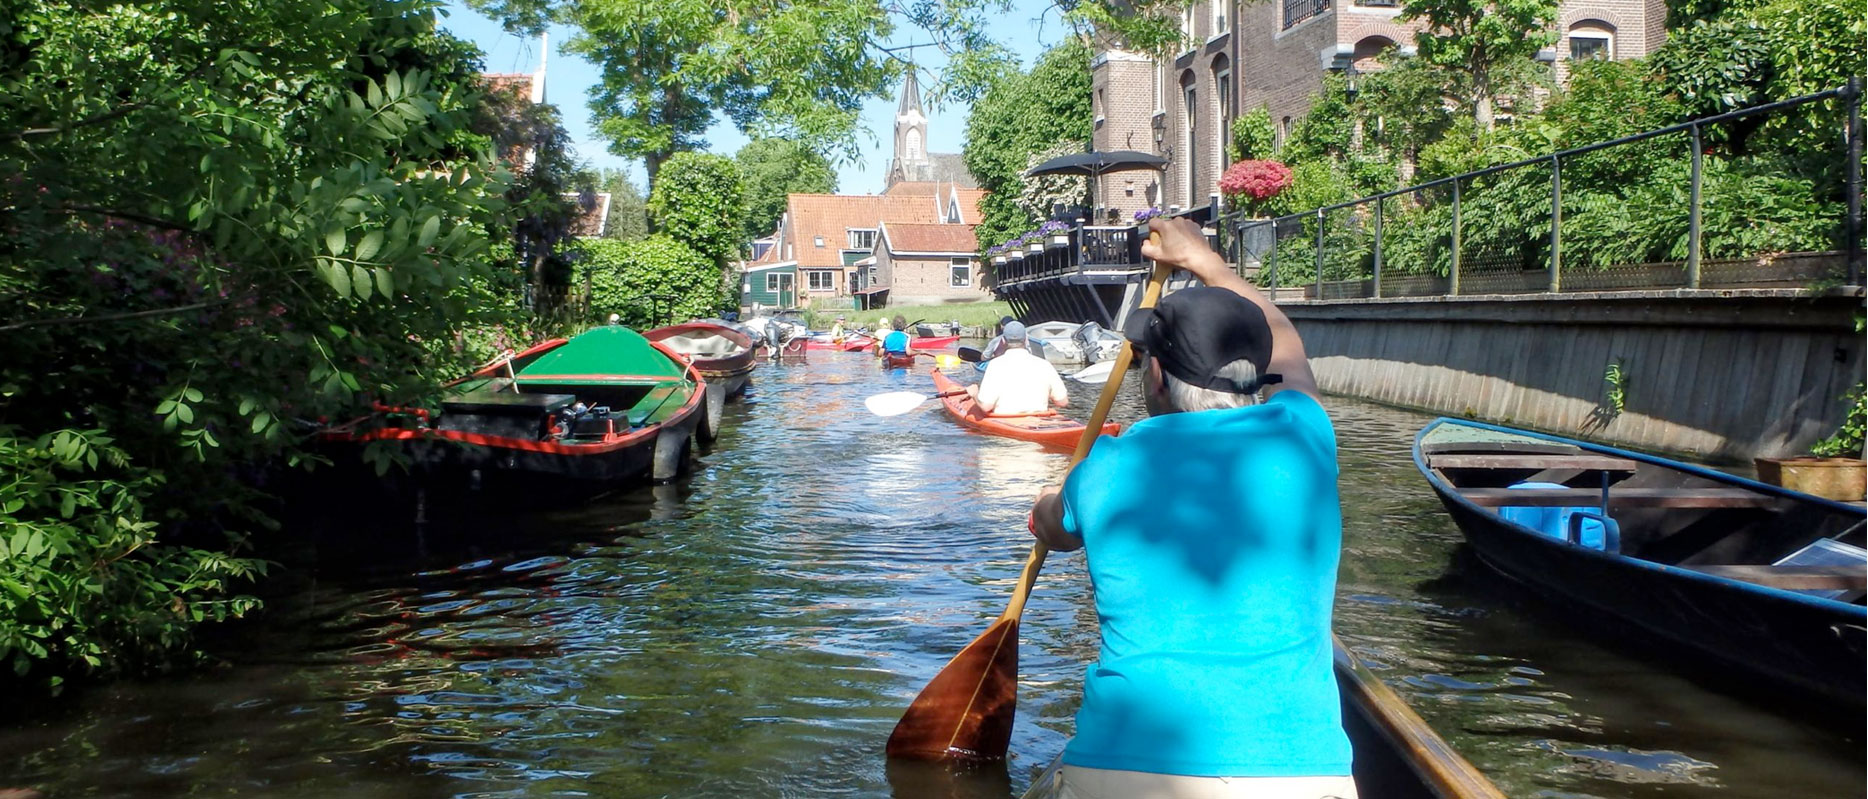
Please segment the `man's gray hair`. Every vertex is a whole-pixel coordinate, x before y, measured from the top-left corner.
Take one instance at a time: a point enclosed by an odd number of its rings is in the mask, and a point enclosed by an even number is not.
[[[1256,404],[1257,393],[1237,393],[1195,386],[1179,379],[1163,370],[1161,374],[1170,407],[1178,411],[1187,412],[1230,409]],[[1259,374],[1251,360],[1241,359],[1230,362],[1218,370],[1214,376],[1240,383],[1249,383],[1257,380]]]

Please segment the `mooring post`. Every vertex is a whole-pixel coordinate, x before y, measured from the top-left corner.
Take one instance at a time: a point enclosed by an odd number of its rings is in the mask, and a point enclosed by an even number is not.
[[[1461,229],[1460,182],[1456,177],[1452,183],[1452,220],[1451,243],[1451,261],[1449,275],[1449,294],[1455,296],[1460,294],[1461,245]]]
[[[1863,77],[1851,77],[1846,86],[1848,111],[1845,130],[1846,142],[1846,169],[1847,205],[1846,241],[1847,281],[1850,285],[1861,285],[1864,277],[1864,254],[1863,181],[1862,167],[1863,153]]]
[[[1701,240],[1702,212],[1701,205],[1704,150],[1700,125],[1695,124],[1690,127],[1691,157],[1687,271],[1687,288],[1696,289],[1700,288],[1701,272]]]
[[[1381,295],[1382,249],[1383,225],[1383,210],[1385,203],[1383,198],[1378,197],[1375,204],[1374,227],[1374,241],[1371,288],[1371,296],[1378,299]]]
[[[1315,264],[1315,299],[1320,300],[1324,299],[1323,295],[1324,279],[1324,255],[1325,249],[1324,228],[1326,216],[1323,209],[1319,208],[1316,213],[1317,217],[1316,251]]]
[[[1561,191],[1560,158],[1552,155],[1552,215],[1551,219],[1549,269],[1547,290],[1551,293],[1558,293],[1561,289],[1560,271],[1561,267]]]

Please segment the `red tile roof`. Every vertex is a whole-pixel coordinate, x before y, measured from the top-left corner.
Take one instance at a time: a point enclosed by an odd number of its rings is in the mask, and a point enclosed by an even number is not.
[[[883,223],[940,226],[940,201],[931,194],[850,195],[793,194],[788,197],[784,240],[758,262],[776,262],[795,259],[801,268],[844,267],[841,250],[848,249],[848,230],[853,229],[878,229]],[[970,226],[979,221],[978,200],[984,193],[961,189],[962,224],[944,226],[966,231],[971,239]],[[824,247],[816,246],[816,237],[824,238]]]
[[[892,223],[883,224],[881,236],[887,244],[878,243],[878,247],[885,247],[892,253],[910,253],[973,254],[979,248],[971,225]]]

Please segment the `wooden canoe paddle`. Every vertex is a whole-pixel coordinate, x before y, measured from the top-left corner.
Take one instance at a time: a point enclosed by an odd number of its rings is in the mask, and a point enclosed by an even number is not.
[[[1003,760],[1008,750],[1016,708],[1019,624],[1022,611],[1049,550],[1040,542],[1034,543],[1008,607],[985,632],[971,642],[932,679],[905,712],[886,743],[887,757],[969,763]],[[1072,468],[1087,456],[1102,428],[1132,358],[1131,344],[1125,340],[1112,366],[1113,378],[1106,383],[1073,454]],[[1156,264],[1138,308],[1153,308],[1173,267]],[[1150,236],[1158,244],[1158,233]]]

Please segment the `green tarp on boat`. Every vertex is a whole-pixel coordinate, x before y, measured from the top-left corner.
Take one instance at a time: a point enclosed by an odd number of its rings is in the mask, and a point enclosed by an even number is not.
[[[635,383],[679,380],[685,377],[684,368],[654,346],[640,334],[623,326],[612,325],[593,329],[577,336],[522,369],[517,375],[519,384],[543,382],[562,384],[569,382],[615,383]]]

